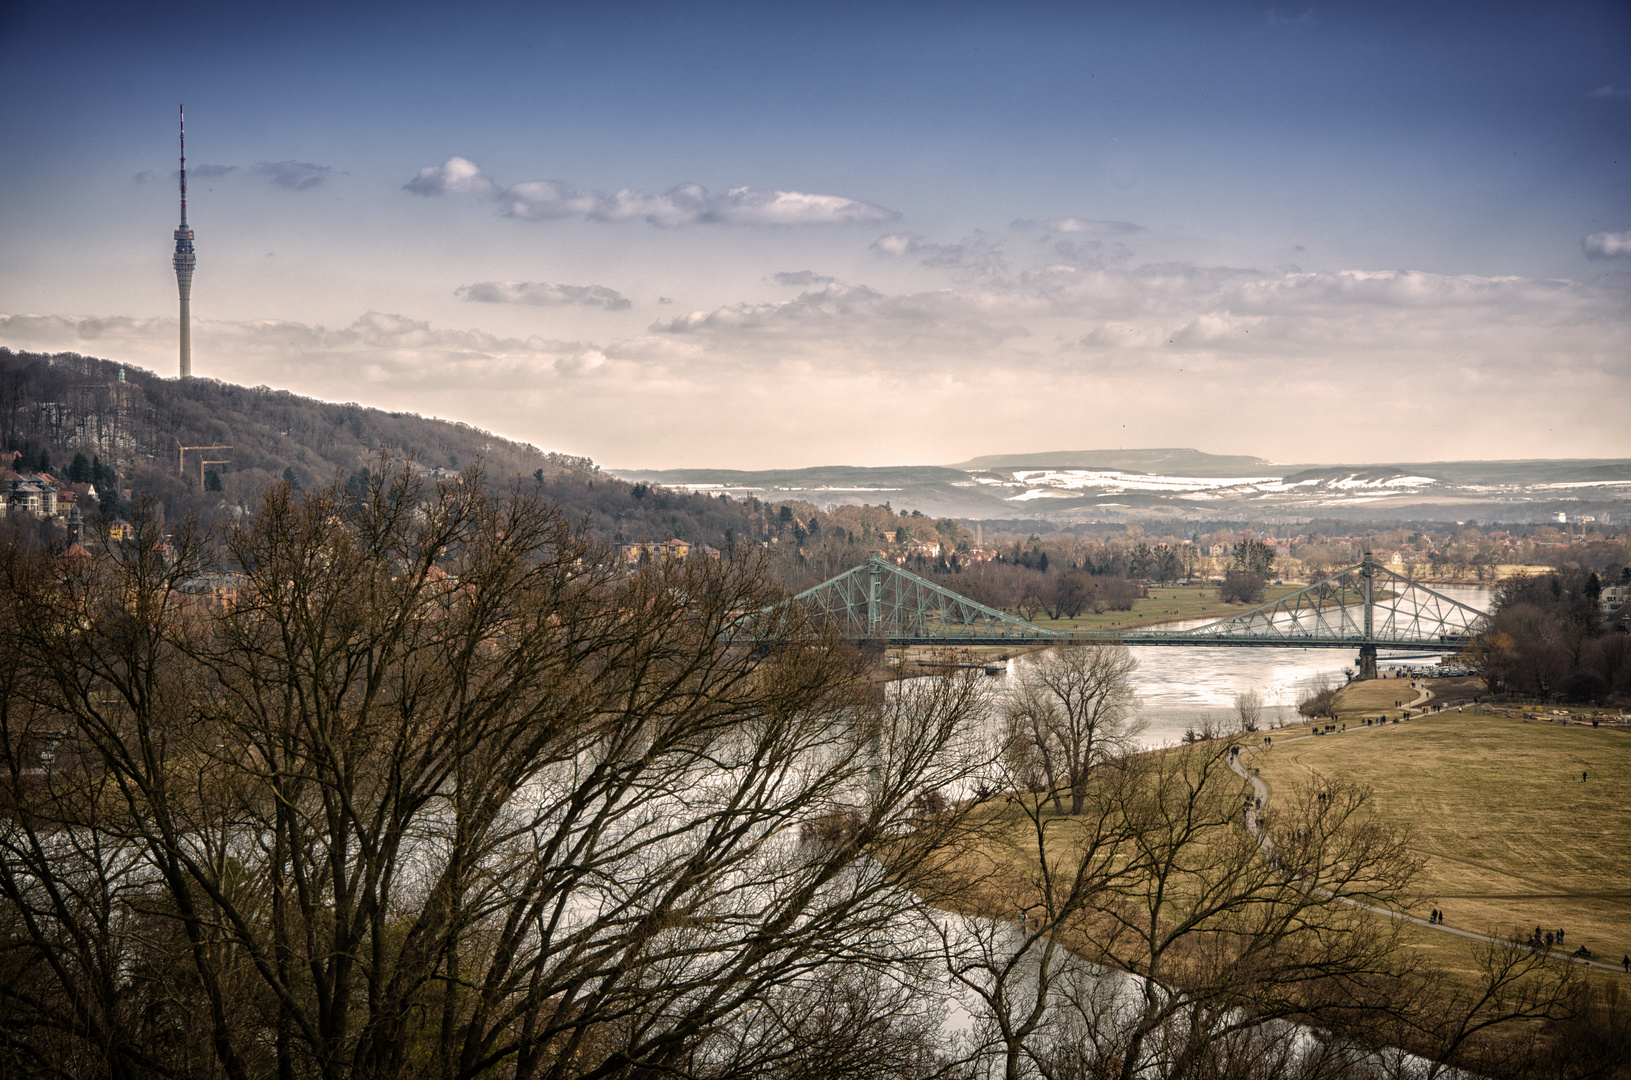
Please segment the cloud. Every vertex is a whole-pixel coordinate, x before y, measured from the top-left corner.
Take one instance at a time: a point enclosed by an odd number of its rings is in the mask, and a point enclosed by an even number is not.
[[[238,165],[196,164],[189,171],[194,178],[208,179],[221,177],[237,171]],[[179,172],[174,175],[179,176]]]
[[[765,303],[742,303],[692,312],[651,324],[650,333],[706,338],[713,347],[736,353],[773,340],[779,356],[808,355],[842,343],[871,355],[906,355],[905,363],[916,367],[935,357],[986,350],[1002,340],[1028,336],[1029,332],[1012,318],[1028,309],[1034,314],[1042,310],[1039,303],[1013,294],[952,289],[889,295],[863,285],[850,286],[837,282],[804,292],[795,299]]]
[[[262,162],[255,165],[253,170],[257,175],[266,176],[276,185],[286,189],[302,191],[311,189],[321,184],[334,172],[333,167],[286,160],[279,162]]]
[[[523,181],[502,189],[467,158],[453,157],[441,166],[426,166],[403,188],[419,195],[464,194],[496,199],[505,215],[534,221],[579,217],[604,223],[640,219],[656,226],[669,228],[697,224],[718,224],[761,227],[873,223],[895,220],[900,215],[877,205],[840,196],[737,187],[716,196],[699,184],[685,183],[658,194],[625,188],[613,193],[579,189],[563,181],[550,179]]]
[[[813,285],[829,284],[835,281],[833,277],[816,274],[809,270],[803,270],[794,272],[777,272],[772,279],[776,284],[784,286],[807,287]]]
[[[480,331],[436,329],[430,323],[398,314],[370,311],[344,327],[334,328],[280,320],[233,321],[194,320],[194,353],[200,374],[251,384],[269,382],[336,400],[355,400],[355,391],[397,382],[416,389],[422,403],[434,404],[444,394],[473,392],[489,394],[522,393],[516,379],[552,375],[582,376],[604,366],[607,355],[595,345],[538,338],[506,338]],[[174,318],[0,315],[0,339],[30,348],[58,348],[96,339],[100,355],[149,363],[154,370],[170,371],[177,325]]]
[[[1019,232],[1034,232],[1038,230],[1105,238],[1121,237],[1150,231],[1146,227],[1125,221],[1102,219],[1090,219],[1075,217],[1062,217],[1040,222],[1026,218],[1017,219],[1010,224],[1010,229]]]
[[[471,161],[455,156],[440,166],[428,166],[420,169],[417,175],[404,185],[404,189],[418,195],[465,194],[486,197],[498,195],[500,189]]]
[[[1087,219],[1072,217],[1066,217],[1051,220],[1045,223],[1045,227],[1053,231],[1101,237],[1118,237],[1147,232],[1148,228],[1133,223],[1116,220]]]
[[[928,241],[915,234],[905,233],[889,234],[875,240],[869,249],[876,255],[893,258],[900,257],[916,258],[923,266],[938,268],[967,269],[979,274],[995,274],[1004,272],[1007,268],[1000,244],[991,240],[981,232],[977,231],[957,244],[944,244]]]
[[[1121,242],[1114,242],[1107,247],[1102,240],[1081,240],[1064,236],[1053,245],[1053,253],[1060,260],[1071,265],[1082,267],[1102,267],[1126,264],[1133,256],[1133,251]]]
[[[704,223],[749,226],[779,226],[870,223],[893,220],[899,215],[872,204],[837,196],[734,188],[722,195],[713,195],[698,184],[681,184],[659,195],[627,189],[611,194],[576,189],[556,180],[539,180],[514,184],[497,196],[505,214],[533,221],[580,216],[592,221],[613,222],[642,219],[652,225],[668,228]]]
[[[1587,92],[1585,96],[1589,98],[1631,98],[1631,88],[1617,88],[1610,84],[1605,84]]]
[[[1612,258],[1631,257],[1631,231],[1623,232],[1601,232],[1590,234],[1583,238],[1582,245],[1587,258],[1596,260]]]
[[[466,301],[544,306],[577,305],[601,308],[607,310],[625,310],[631,307],[631,302],[617,291],[598,285],[568,285],[546,282],[508,282],[490,281],[461,286],[454,294]]]

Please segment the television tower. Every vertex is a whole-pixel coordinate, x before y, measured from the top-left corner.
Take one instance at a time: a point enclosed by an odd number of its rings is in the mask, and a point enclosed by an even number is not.
[[[180,109],[180,224],[174,234],[175,244],[173,263],[178,283],[180,307],[179,365],[181,378],[191,377],[190,322],[190,288],[196,261],[193,245],[194,235],[187,222],[184,116],[184,104]]]

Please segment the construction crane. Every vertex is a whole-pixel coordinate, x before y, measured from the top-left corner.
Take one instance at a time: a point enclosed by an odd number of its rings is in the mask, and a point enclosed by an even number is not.
[[[206,466],[224,464],[229,464],[231,459],[213,460],[205,460],[201,459],[199,464],[200,470],[200,490],[204,490],[205,480],[205,472]]]
[[[177,439],[178,449],[178,475],[185,475],[184,455],[188,451],[196,451],[200,452],[234,448],[228,445],[183,446]],[[208,464],[219,464],[230,463],[226,461],[211,461],[207,462],[200,459],[200,488],[204,481],[204,466]]]

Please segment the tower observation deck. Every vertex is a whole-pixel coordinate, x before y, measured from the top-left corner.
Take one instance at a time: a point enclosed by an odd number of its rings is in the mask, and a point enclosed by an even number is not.
[[[190,290],[196,259],[193,245],[194,233],[188,226],[187,217],[184,121],[184,106],[180,106],[180,220],[178,229],[174,233],[175,246],[173,262],[178,284],[180,309],[179,368],[180,377],[185,378],[191,375],[190,318]]]

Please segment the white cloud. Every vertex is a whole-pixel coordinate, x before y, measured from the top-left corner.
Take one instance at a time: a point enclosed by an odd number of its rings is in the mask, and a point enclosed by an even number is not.
[[[1591,98],[1631,98],[1631,88],[1617,88],[1610,84],[1605,84],[1587,92],[1586,97]]]
[[[440,167],[426,166],[404,188],[421,195],[464,194],[497,199],[505,215],[534,221],[578,217],[605,222],[641,219],[653,225],[670,228],[696,224],[719,224],[761,227],[869,223],[895,220],[899,215],[877,205],[839,196],[738,187],[716,196],[697,183],[683,183],[659,194],[624,188],[612,194],[576,188],[560,180],[526,180],[502,189],[466,158],[454,157]]]
[[[908,257],[917,259],[922,265],[937,268],[965,269],[980,274],[997,274],[1006,271],[1007,265],[1000,244],[978,231],[956,244],[944,244],[928,241],[916,234],[904,233],[888,234],[874,241],[869,249],[876,255],[893,258]]]
[[[1624,257],[1631,257],[1631,231],[1623,232],[1600,232],[1591,234],[1583,238],[1582,245],[1587,257],[1591,259],[1602,259]]]
[[[777,272],[771,280],[778,285],[794,287],[807,287],[813,285],[821,285],[833,283],[835,279],[831,276],[819,275],[809,270],[789,272]]]
[[[471,161],[455,156],[440,166],[429,166],[422,168],[414,178],[404,185],[404,189],[419,195],[466,194],[487,197],[497,195],[500,189]]]
[[[262,162],[254,166],[254,172],[269,178],[275,185],[294,190],[308,190],[324,182],[334,171],[333,167],[293,161]]]
[[[1052,231],[1101,237],[1118,237],[1147,232],[1145,227],[1133,223],[1116,220],[1105,220],[1064,217],[1045,222],[1045,227]]]
[[[606,310],[624,310],[631,307],[631,302],[617,291],[598,285],[569,285],[547,282],[488,281],[461,286],[454,292],[460,299],[480,302],[545,306],[578,305],[602,308]]]
[[[1017,232],[1052,232],[1110,238],[1126,236],[1149,231],[1146,227],[1125,221],[1074,217],[1062,217],[1039,222],[1028,218],[1015,219],[1008,228]]]

